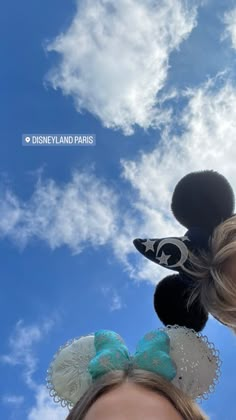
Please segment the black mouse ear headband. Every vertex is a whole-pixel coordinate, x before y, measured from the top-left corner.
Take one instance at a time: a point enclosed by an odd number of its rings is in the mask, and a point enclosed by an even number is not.
[[[188,231],[181,237],[174,237],[147,239],[135,239],[133,242],[138,251],[144,256],[150,260],[164,267],[178,272],[179,274],[168,276],[158,283],[154,296],[154,305],[156,313],[162,322],[166,325],[172,325],[177,324],[200,331],[204,328],[208,318],[208,314],[201,304],[199,300],[197,300],[187,308],[187,304],[194,282],[194,280],[190,273],[191,266],[189,258],[189,251],[196,255],[201,250],[208,250],[208,243],[214,229],[221,223],[233,215],[234,207],[234,194],[231,186],[225,177],[217,172],[212,170],[206,170],[188,174],[179,181],[175,188],[172,198],[171,208],[175,217]]]

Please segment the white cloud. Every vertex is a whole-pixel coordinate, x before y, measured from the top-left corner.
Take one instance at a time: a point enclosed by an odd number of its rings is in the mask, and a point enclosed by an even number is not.
[[[17,406],[21,405],[24,401],[24,396],[18,395],[3,395],[1,399],[4,404],[12,405]]]
[[[14,366],[18,365],[22,367],[23,371],[23,379],[28,388],[33,391],[36,401],[35,405],[28,410],[27,420],[64,420],[68,413],[67,409],[63,408],[59,405],[54,403],[53,399],[49,396],[49,392],[45,386],[37,384],[33,378],[33,375],[37,368],[38,361],[35,352],[35,347],[53,327],[55,321],[49,320],[45,321],[40,325],[25,325],[21,319],[17,323],[9,339],[9,353],[0,356],[0,362]],[[14,406],[18,406],[24,403],[25,401],[24,397],[10,394],[2,397],[2,402]]]
[[[123,216],[126,223],[122,235],[114,244],[116,256],[125,262],[127,269],[132,277],[139,278],[143,280],[148,279],[155,284],[159,278],[172,273],[138,255],[135,261],[129,258],[130,250],[130,241],[136,237],[162,237],[182,234],[187,230],[177,223],[171,213],[170,206],[172,193],[177,182],[189,172],[197,170],[214,169],[226,176],[236,191],[236,149],[235,145],[236,131],[236,89],[234,85],[224,79],[224,75],[220,75],[199,88],[189,90],[186,94],[189,101],[182,114],[177,116],[182,131],[182,135],[176,135],[172,132],[168,131],[163,132],[161,143],[150,153],[142,153],[138,161],[122,159],[123,176],[130,184],[135,193],[129,195],[129,199],[139,217],[134,220],[133,213],[127,211],[127,217]],[[174,125],[178,122],[173,120]]]
[[[0,237],[12,239],[18,246],[23,248],[27,245],[29,241],[36,238],[44,241],[53,249],[61,246],[66,245],[71,249],[73,254],[81,252],[83,248],[89,245],[95,247],[105,244],[115,234],[117,213],[116,212],[116,203],[117,199],[115,193],[94,175],[91,169],[91,173],[88,171],[74,171],[72,175],[72,180],[67,183],[59,185],[54,181],[50,179],[43,181],[40,174],[35,189],[30,199],[24,202],[14,195],[14,194],[8,187],[2,195],[0,203]]]
[[[162,103],[166,94],[159,96],[161,90],[164,86],[168,75],[168,60],[171,52],[179,47],[182,41],[186,39],[196,25],[197,7],[202,2],[193,0],[189,2],[181,0],[146,0],[96,0],[78,0],[76,13],[73,20],[67,30],[59,35],[45,47],[47,51],[54,51],[60,54],[60,63],[50,71],[46,78],[55,89],[60,88],[64,95],[72,95],[78,113],[86,110],[100,119],[106,128],[121,129],[127,135],[132,134],[136,124],[145,129],[149,127],[157,127],[162,123],[166,123],[170,117],[170,111],[163,110]],[[176,93],[170,92],[166,95],[172,96]]]
[[[100,288],[102,293],[105,297],[109,304],[109,308],[111,312],[117,310],[119,310],[126,306],[122,301],[120,296],[117,291],[113,287],[109,286],[110,287],[104,286]]]
[[[112,310],[110,311],[120,310],[123,306],[121,300],[121,298],[117,293],[116,291],[115,293],[113,293],[110,309]]]
[[[232,43],[232,46],[235,50],[236,48],[236,8],[234,8],[225,13],[224,18],[225,27],[225,31],[222,38],[224,39],[229,37]]]
[[[112,248],[116,258],[120,261],[130,277],[137,280],[144,280],[156,284],[158,280],[171,272],[145,259],[135,249],[132,242],[135,237],[161,237],[182,235],[186,229],[176,222],[170,211],[171,197],[176,183],[188,172],[205,169],[214,169],[226,176],[236,191],[236,150],[235,146],[236,130],[236,88],[231,82],[226,80],[225,74],[221,74],[199,87],[184,92],[186,105],[172,122],[173,126],[165,128],[157,147],[149,153],[142,152],[137,160],[121,160],[122,175],[128,189],[124,197],[121,211],[118,191],[113,190],[91,173],[74,171],[71,181],[61,186],[52,180],[39,181],[29,202],[20,202],[8,188],[5,200],[0,200],[0,232],[3,237],[8,237],[17,242],[26,245],[31,238],[37,238],[45,241],[53,249],[66,244],[74,254],[82,251],[85,246],[91,246],[109,244]],[[111,294],[111,308],[119,309],[122,304],[117,296]],[[176,126],[181,134],[176,134]]]
[[[48,394],[48,390],[43,386],[38,386],[36,394],[36,402],[35,406],[30,409],[26,420],[64,420],[68,414],[68,408],[62,408],[59,404],[55,404],[52,399]]]
[[[39,342],[50,330],[53,326],[54,322],[50,320],[45,321],[41,326],[35,325],[25,326],[22,320],[17,322],[14,330],[9,339],[9,353],[4,355],[0,355],[0,361],[3,363],[14,366],[18,365],[23,367],[23,374],[24,380],[28,387],[34,389],[36,385],[32,377],[37,367],[37,359],[35,356],[33,349],[35,344]]]

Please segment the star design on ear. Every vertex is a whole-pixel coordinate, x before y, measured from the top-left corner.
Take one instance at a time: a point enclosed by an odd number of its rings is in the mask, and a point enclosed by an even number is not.
[[[107,356],[102,356],[99,361],[100,365],[104,367],[105,367],[105,368],[110,366],[110,361]]]
[[[162,265],[168,265],[168,259],[172,256],[170,255],[166,255],[164,251],[162,251],[161,257],[156,257],[157,260],[159,260],[159,264]]]
[[[156,336],[154,332],[150,332],[146,334],[145,337],[146,340],[151,340],[155,338],[155,336]]]
[[[156,367],[160,365],[160,359],[159,361],[156,357],[152,362],[152,364]]]
[[[150,239],[146,240],[145,242],[143,242],[144,247],[145,245],[145,252],[149,251],[150,250],[154,252],[154,245],[156,241],[157,240],[151,240]]]

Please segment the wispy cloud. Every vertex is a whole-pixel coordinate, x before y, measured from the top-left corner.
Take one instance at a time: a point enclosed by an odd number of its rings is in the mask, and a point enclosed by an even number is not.
[[[40,174],[34,191],[30,199],[24,202],[17,197],[12,190],[8,187],[2,193],[2,198],[0,202],[0,237],[4,238],[8,238],[15,242],[19,247],[23,248],[32,240],[36,239],[45,241],[52,250],[63,245],[67,245],[71,250],[73,254],[79,253],[88,245],[95,247],[105,244],[115,233],[117,216],[116,195],[105,183],[95,177],[92,172],[75,170],[72,175],[71,181],[60,185],[51,179],[47,179],[43,180]]]
[[[171,52],[179,47],[182,41],[186,39],[196,25],[197,7],[201,2],[195,1],[187,2],[182,0],[152,1],[136,0],[102,1],[85,0],[77,2],[77,10],[73,20],[67,30],[59,35],[45,47],[47,51],[54,51],[60,54],[60,64],[49,72],[46,78],[55,89],[60,88],[64,95],[72,95],[78,113],[86,110],[99,118],[106,128],[122,129],[126,136],[133,133],[135,124],[145,129],[149,127],[156,127],[169,120],[171,114],[162,107],[163,97],[159,94],[166,82],[169,66],[168,62]]]
[[[126,306],[122,301],[121,296],[120,296],[115,288],[110,286],[109,287],[105,286],[104,285],[101,289],[102,294],[106,297],[106,301],[108,302],[110,311],[113,312],[111,311],[119,310]]]
[[[209,80],[202,86],[183,92],[183,99],[186,104],[176,115],[172,125],[166,127],[157,146],[149,153],[142,152],[135,160],[121,159],[121,176],[126,183],[128,193],[122,199],[122,212],[119,191],[109,187],[109,183],[97,178],[93,171],[74,171],[71,181],[61,185],[50,179],[41,180],[41,176],[30,199],[25,202],[20,201],[8,187],[0,204],[0,234],[24,246],[33,238],[43,240],[53,249],[66,244],[74,254],[81,252],[86,246],[95,247],[108,244],[131,278],[155,283],[166,274],[167,270],[156,265],[139,255],[132,244],[134,237],[161,237],[184,234],[185,229],[176,222],[170,211],[171,196],[176,183],[187,173],[195,170],[214,169],[220,172],[228,178],[232,185],[236,190],[236,150],[235,146],[236,130],[236,87],[227,78],[227,74],[222,73]],[[118,297],[114,294],[112,307],[116,309],[121,305]]]
[[[45,321],[41,326],[35,325],[26,326],[21,319],[17,323],[14,330],[9,339],[9,352],[6,354],[0,356],[0,360],[2,363],[14,366],[18,365],[23,368],[23,377],[25,382],[30,388],[34,389],[36,385],[33,379],[33,374],[35,373],[37,366],[37,359],[34,353],[34,346],[49,332],[53,325],[55,321],[49,320]]]
[[[128,264],[128,245],[133,237],[162,237],[183,234],[186,229],[175,222],[170,209],[171,195],[176,184],[186,173],[197,170],[210,169],[215,169],[227,177],[232,185],[236,190],[236,150],[235,146],[236,130],[236,87],[222,74],[204,84],[204,85],[186,92],[187,105],[178,117],[178,126],[181,130],[181,135],[176,135],[174,130],[167,130],[163,132],[161,141],[155,149],[150,153],[143,152],[138,160],[122,160],[123,176],[133,189],[133,196],[130,192],[129,199],[139,216],[134,223],[133,213],[126,212],[126,235],[123,234],[121,242],[114,243],[116,255],[127,263],[127,268],[133,277],[150,280],[156,282],[162,274],[166,274],[167,270],[161,268],[140,256],[133,262]],[[173,121],[175,128],[177,121]]]
[[[236,8],[233,8],[225,13],[224,15],[225,31],[222,38],[224,39],[226,38],[230,38],[232,45],[233,48],[236,49]]]
[[[63,408],[59,405],[54,403],[51,397],[49,397],[47,389],[43,386],[39,386],[36,393],[36,404],[29,411],[27,416],[27,420],[64,420],[68,414],[68,409]]]
[[[13,366],[20,366],[23,371],[23,379],[28,388],[34,393],[36,401],[35,405],[28,410],[27,420],[64,420],[66,415],[68,414],[68,410],[63,408],[60,406],[55,404],[50,396],[46,386],[37,384],[33,377],[34,374],[37,368],[38,360],[36,355],[37,351],[36,346],[52,328],[54,324],[54,320],[47,320],[40,324],[27,325],[21,320],[17,322],[17,323],[12,333],[9,338],[9,353],[0,356],[0,362]],[[2,402],[16,407],[25,403],[24,397],[11,394],[2,397]]]
[[[3,395],[1,399],[1,401],[5,404],[16,406],[23,404],[24,400],[24,396],[18,395],[12,395],[8,394],[10,395]]]

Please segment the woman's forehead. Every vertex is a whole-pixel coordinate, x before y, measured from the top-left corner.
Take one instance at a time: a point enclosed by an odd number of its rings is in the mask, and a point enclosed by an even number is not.
[[[149,390],[139,385],[126,383],[114,388],[100,397],[95,402],[90,408],[86,415],[84,420],[182,420],[182,418],[168,399],[155,391]]]

